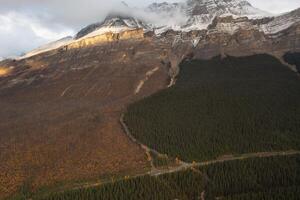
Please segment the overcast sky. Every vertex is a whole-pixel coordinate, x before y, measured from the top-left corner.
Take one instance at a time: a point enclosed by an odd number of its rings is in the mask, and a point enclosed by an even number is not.
[[[48,42],[56,40],[69,35],[72,35],[82,27],[91,23],[102,20],[110,10],[119,6],[120,4],[120,0],[0,0],[0,58],[21,54]],[[300,0],[249,0],[252,5],[266,11],[276,14],[286,12],[300,7]],[[164,2],[161,0],[124,0],[131,7],[142,7],[154,2]],[[169,2],[175,2],[177,1],[169,0]]]

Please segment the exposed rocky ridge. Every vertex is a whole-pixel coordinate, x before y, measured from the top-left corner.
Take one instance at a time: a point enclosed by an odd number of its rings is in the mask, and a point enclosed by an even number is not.
[[[78,32],[78,33],[74,38],[68,37],[62,39],[40,47],[20,57],[19,59],[23,59],[28,58],[35,55],[56,49],[61,49],[76,48],[85,47],[89,45],[93,45],[99,43],[110,42],[122,40],[127,39],[134,39],[143,38],[144,33],[151,30],[149,26],[138,20],[134,18],[126,17],[122,17],[113,15],[107,18],[104,22],[97,24],[92,24]]]
[[[64,45],[64,49],[76,48],[80,48],[95,45],[100,43],[117,42],[115,41],[134,39],[140,39],[144,38],[144,30],[142,29],[137,29],[139,28],[136,29],[128,30],[117,33],[108,32],[103,34],[85,38],[81,39],[80,39],[65,46]]]
[[[140,20],[133,17],[121,15],[109,14],[104,21],[100,23],[96,23],[89,25],[81,30],[76,34],[75,39],[79,39],[95,31],[102,29],[108,29],[105,33],[110,31],[113,32],[114,28],[120,28],[121,30],[134,29],[141,29],[148,30],[151,28],[146,23]]]
[[[160,33],[169,29],[173,29],[176,31],[183,31],[187,32],[192,30],[196,30],[207,29],[210,25],[210,24],[214,23],[214,19],[219,18],[230,16],[235,19],[247,17],[251,23],[251,25],[255,25],[262,31],[267,34],[273,34],[281,31],[289,27],[293,24],[300,21],[300,13],[299,9],[278,16],[274,16],[264,11],[258,9],[252,6],[248,1],[242,0],[231,0],[227,1],[221,0],[190,0],[185,3],[179,3],[167,4],[169,3],[153,4],[151,5],[149,10],[153,12],[162,13],[168,13],[173,14],[174,10],[179,10],[184,13],[187,17],[187,21],[185,25],[174,27],[169,27],[159,28],[157,32]],[[233,19],[230,23],[236,23]],[[233,31],[228,29],[229,33]]]
[[[144,30],[144,33],[148,35],[153,33],[159,36],[171,30],[178,32],[191,32],[199,30],[209,30],[209,32],[219,32],[233,34],[242,29],[247,30],[256,29],[265,33],[266,34],[274,35],[274,37],[300,21],[300,8],[289,13],[277,16],[270,16],[264,17],[268,14],[251,6],[251,4],[244,0],[219,0],[215,1],[209,0],[190,0],[184,3],[175,3],[171,4],[167,3],[155,3],[150,5],[146,10],[150,12],[159,14],[162,18],[166,16],[173,17],[180,12],[185,14],[187,20],[184,25],[177,25],[156,27],[146,22],[127,15],[113,14],[109,15],[103,22],[90,25],[78,32],[73,39],[69,37],[65,39],[44,46],[26,54],[20,58],[27,58],[34,55],[55,49],[68,46],[73,47],[85,46],[89,44],[95,44],[95,40],[110,42],[113,41],[125,32],[125,34],[134,31],[132,30]],[[191,42],[197,42],[197,40],[192,39]],[[138,37],[141,38],[139,31]]]
[[[273,20],[272,20],[267,23],[261,25],[261,29],[267,34],[271,34],[279,32],[284,30],[290,27],[294,24],[300,22],[300,8],[291,12],[278,16],[274,17]]]
[[[27,53],[19,58],[20,59],[26,58],[43,53],[49,51],[60,48],[60,47],[65,46],[73,42],[73,37],[69,36],[64,38],[63,38],[57,41],[52,42],[48,44],[42,46]]]
[[[244,16],[248,16],[249,18],[253,18],[269,16],[270,14],[253,7],[248,1],[242,0],[188,0],[187,2],[170,4],[166,3],[162,3],[158,4],[157,3],[151,4],[148,8],[150,11],[170,16],[174,15],[174,11],[180,11],[186,16],[187,20],[185,24],[180,26],[176,27],[176,29],[186,31],[195,30],[206,29],[208,25],[212,22],[215,17],[225,16],[229,15],[239,17]]]

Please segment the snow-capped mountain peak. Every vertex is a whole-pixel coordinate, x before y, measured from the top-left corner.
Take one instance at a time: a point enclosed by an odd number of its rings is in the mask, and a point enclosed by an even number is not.
[[[187,2],[187,6],[189,14],[193,16],[195,15],[199,15],[208,14],[213,15],[230,14],[239,16],[241,15],[245,16],[246,15],[262,16],[269,15],[269,13],[265,12],[254,7],[247,1],[245,0],[188,0]]]
[[[300,22],[300,14],[299,9],[279,16],[275,16],[254,7],[247,0],[187,0],[186,2],[174,3],[154,3],[142,10],[138,10],[130,8],[123,3],[127,10],[126,14],[113,14],[119,12],[114,12],[105,18],[102,22],[89,25],[78,32],[73,38],[69,37],[43,46],[28,53],[20,58],[25,58],[55,49],[93,37],[107,33],[119,33],[127,31],[131,31],[137,29],[143,29],[145,32],[154,30],[156,35],[160,35],[169,30],[184,32],[207,29],[211,30],[224,32],[232,34],[241,29],[250,29],[254,28],[267,34],[274,34],[282,31],[290,27],[294,24]],[[209,25],[215,24],[212,22],[216,22],[214,27]],[[222,18],[227,19],[225,22]]]
[[[169,15],[170,16],[174,15],[174,11],[179,11],[188,18],[184,26],[181,25],[180,30],[186,31],[193,30],[206,29],[212,22],[215,17],[230,16],[237,17],[241,17],[246,16],[249,18],[261,18],[266,16],[270,16],[270,14],[254,7],[246,0],[189,0],[183,3],[157,3],[151,4],[148,8],[149,11],[161,14],[164,13],[165,16]]]
[[[37,55],[42,53],[56,49],[57,49],[63,46],[71,43],[72,41],[73,43],[73,38],[70,36],[66,37],[61,39],[47,44],[39,47],[38,48],[33,50],[18,58],[18,59],[22,59]]]
[[[27,53],[18,59],[23,59],[49,51],[60,48],[69,44],[100,35],[107,33],[119,33],[130,30],[139,29],[144,29],[145,32],[151,29],[149,25],[136,18],[132,17],[111,14],[103,21],[99,23],[95,23],[88,26],[82,29],[73,37],[66,37],[59,40],[42,46]]]
[[[146,30],[150,29],[150,26],[140,20],[133,17],[117,15],[111,15],[107,16],[106,18],[103,22],[99,23],[95,23],[88,26],[79,31],[75,37],[75,39],[78,39],[84,37],[92,37],[98,35],[100,35],[107,32],[111,32],[116,33],[124,31],[129,30],[140,28]]]

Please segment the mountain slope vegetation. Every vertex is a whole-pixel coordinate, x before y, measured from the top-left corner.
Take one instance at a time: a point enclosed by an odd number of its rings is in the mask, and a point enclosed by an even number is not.
[[[217,57],[210,60],[196,60],[183,62],[180,67],[181,71],[175,86],[129,106],[128,110],[125,116],[125,120],[132,134],[143,143],[160,152],[187,161],[199,161],[210,160],[219,156],[258,152],[287,150],[300,148],[300,81],[297,75],[273,57],[266,55],[255,55],[255,56],[235,58],[230,56],[224,59]]]
[[[229,199],[298,199],[300,192],[300,175],[299,177],[300,158],[298,154],[289,156],[264,158],[256,158],[244,160],[231,161],[207,166],[196,167],[184,171],[156,176],[143,176],[136,178],[130,178],[102,185],[102,186],[80,189],[58,193],[54,193],[45,196],[35,197],[32,199],[53,200],[70,200],[93,199],[101,200],[150,199],[148,200],[175,199],[189,200],[198,199],[217,199],[215,198]]]

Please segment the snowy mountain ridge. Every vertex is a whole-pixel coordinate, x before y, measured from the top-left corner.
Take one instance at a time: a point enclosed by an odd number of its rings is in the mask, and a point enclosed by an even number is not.
[[[174,3],[154,3],[143,9],[143,12],[151,16],[155,16],[161,21],[160,25],[156,25],[144,19],[135,13],[136,8],[129,8],[126,4],[127,14],[111,14],[104,19],[102,22],[89,25],[81,30],[73,37],[68,37],[33,50],[21,58],[25,58],[58,48],[69,44],[75,42],[107,33],[119,33],[130,30],[139,29],[143,29],[144,32],[153,31],[158,36],[167,31],[172,30],[182,32],[187,32],[195,30],[199,30],[208,29],[210,25],[215,21],[213,19],[231,16],[234,19],[244,18],[241,20],[234,20],[219,23],[214,29],[231,34],[234,34],[237,30],[253,28],[257,29],[267,34],[274,34],[288,28],[299,21],[300,21],[300,9],[278,16],[273,16],[267,12],[261,10],[252,6],[248,1],[244,0],[187,0],[186,2]],[[262,22],[256,23],[255,20],[261,20]],[[137,10],[138,12],[142,10]]]
[[[109,32],[118,33],[122,31],[135,29],[140,28],[144,29],[146,31],[152,28],[146,23],[136,18],[129,16],[111,14],[110,16],[106,17],[106,19],[102,22],[89,25],[81,30],[76,34],[75,39],[78,39],[84,37],[92,37],[96,35],[103,34],[107,32]]]
[[[271,14],[256,8],[251,5],[248,1],[244,0],[189,0],[183,3],[174,3],[170,4],[165,2],[160,4],[156,3],[150,5],[147,9],[151,11],[160,14],[164,13],[166,15],[172,16],[176,9],[181,11],[188,19],[183,26],[177,26],[177,31],[181,30],[187,32],[187,31],[196,30],[206,29],[212,22],[215,17],[230,16],[238,17],[245,16],[249,18],[261,18],[272,15]],[[158,34],[164,31],[158,30],[157,29]],[[171,30],[175,28],[170,27]],[[166,27],[163,28],[166,29]]]
[[[99,23],[92,24],[84,28],[75,35],[74,37],[70,36],[63,38],[59,40],[42,46],[30,52],[19,58],[20,59],[28,58],[29,57],[42,53],[52,50],[57,49],[75,42],[77,42],[85,39],[90,38],[107,33],[115,33],[113,34],[120,33],[126,31],[138,29],[142,29],[146,32],[152,29],[146,24],[142,22],[142,21],[132,17],[128,17],[112,15],[106,18],[103,22]]]
[[[23,56],[19,57],[19,59],[22,59],[34,56],[45,52],[60,48],[61,47],[71,43],[72,41],[73,43],[73,37],[69,36],[67,37],[66,37],[56,41],[50,43],[42,46],[27,53]]]

